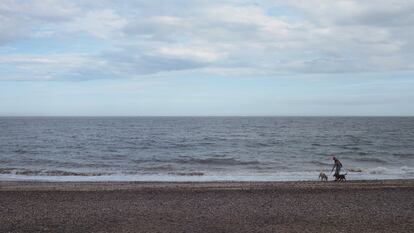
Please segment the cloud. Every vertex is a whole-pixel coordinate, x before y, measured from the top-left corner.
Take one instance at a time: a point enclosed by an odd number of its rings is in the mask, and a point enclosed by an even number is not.
[[[76,14],[78,10],[75,6],[69,3],[65,2],[50,0],[41,1],[29,0],[26,1],[22,0],[12,1],[14,0],[4,0],[0,2],[0,46],[17,40],[29,37],[36,31],[48,24],[54,24],[63,22],[68,20]]]
[[[57,77],[62,78],[75,75],[80,67],[87,66],[96,65],[98,62],[87,55],[77,54],[50,54],[46,55],[18,55],[4,56],[0,57],[0,80],[55,80]]]
[[[218,60],[218,59],[223,56],[217,51],[212,50],[212,49],[201,47],[195,47],[179,45],[180,46],[174,45],[176,46],[164,46],[159,48],[158,53],[165,56],[197,61],[206,62],[213,62]]]
[[[24,43],[36,39],[59,40],[63,47],[71,47],[73,43],[97,43],[104,44],[100,50],[76,54],[70,51],[60,53],[44,51],[44,54],[32,54],[28,51],[21,55],[12,52],[0,53],[0,66],[12,72],[2,72],[0,79],[8,79],[13,76],[19,79],[38,79],[45,76],[54,79],[128,78],[143,75],[181,71],[210,72],[220,75],[228,74],[243,75],[248,70],[250,74],[271,75],[285,73],[301,74],[318,73],[349,73],[412,70],[414,55],[414,18],[413,13],[414,3],[409,1],[332,1],[326,0],[262,1],[258,3],[249,1],[191,1],[187,0],[163,1],[103,1],[95,2],[73,1],[69,3],[57,0],[39,1],[18,1],[4,0],[0,4],[0,46],[13,47],[17,41]],[[84,37],[91,38],[84,42],[77,42]]]
[[[333,1],[325,0],[305,1],[307,0],[294,0],[286,3],[297,9],[307,16],[307,19],[320,24],[329,25],[365,25],[388,26],[392,26],[401,27],[410,26],[414,17],[411,12],[414,10],[414,3],[410,1],[398,0],[391,0],[386,2],[378,0],[366,1],[344,0]]]
[[[116,37],[119,30],[123,28],[127,21],[109,9],[102,10],[94,10],[87,12],[83,15],[79,16],[75,18],[71,21],[67,23],[62,25],[64,31],[66,31],[71,34],[85,33],[101,39],[104,39]]]
[[[97,57],[104,62],[104,66],[100,67],[95,66],[94,70],[98,69],[103,71],[107,71],[108,75],[114,77],[136,77],[140,75],[151,74],[172,71],[189,70],[199,68],[204,66],[204,64],[195,60],[189,59],[183,59],[179,57],[163,56],[154,54],[136,53],[129,51],[122,50],[118,51],[108,52]]]

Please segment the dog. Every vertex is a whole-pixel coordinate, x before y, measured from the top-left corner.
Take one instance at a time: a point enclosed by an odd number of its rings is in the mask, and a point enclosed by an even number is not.
[[[319,177],[320,180],[323,181],[328,181],[328,177],[324,172],[320,172]]]
[[[344,174],[334,174],[333,176],[335,177],[335,181],[341,181],[339,182],[344,181],[345,182],[346,181],[346,177],[344,177],[348,174],[346,173]]]

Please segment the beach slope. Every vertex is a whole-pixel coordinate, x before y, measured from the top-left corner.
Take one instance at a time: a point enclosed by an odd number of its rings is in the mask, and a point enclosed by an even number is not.
[[[29,182],[0,182],[0,232],[195,232],[369,232],[414,232],[414,180],[388,180],[386,181],[355,181],[343,183],[327,182],[230,182],[176,183],[105,183],[51,183]]]

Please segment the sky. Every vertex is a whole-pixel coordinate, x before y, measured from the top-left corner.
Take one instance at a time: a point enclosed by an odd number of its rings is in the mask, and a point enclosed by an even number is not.
[[[414,116],[414,1],[406,0],[372,1],[346,0],[293,0],[289,1],[273,0],[252,1],[242,0],[164,0],[95,0],[0,0],[0,116],[294,116]]]

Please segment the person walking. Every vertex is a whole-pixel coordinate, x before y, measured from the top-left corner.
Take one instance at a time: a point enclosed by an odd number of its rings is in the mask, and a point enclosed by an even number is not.
[[[342,164],[335,156],[333,157],[334,163],[331,173],[335,168],[335,175],[334,173],[335,180],[337,180],[340,173],[340,171],[342,167]]]

